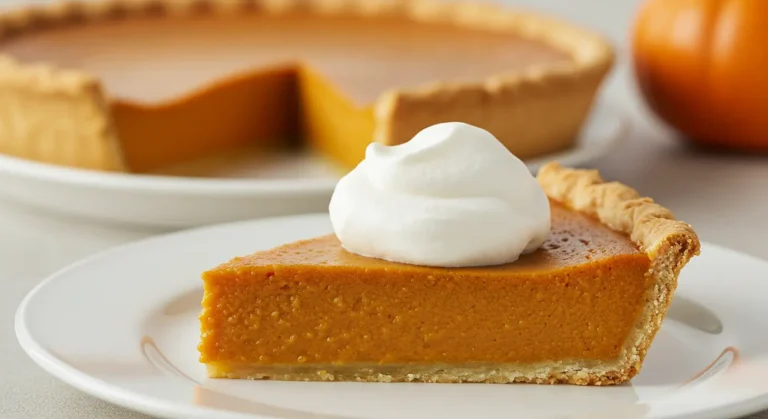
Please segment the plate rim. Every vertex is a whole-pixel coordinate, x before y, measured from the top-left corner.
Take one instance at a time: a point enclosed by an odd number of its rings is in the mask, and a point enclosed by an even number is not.
[[[269,418],[259,414],[243,413],[200,406],[192,406],[117,386],[72,367],[42,346],[32,335],[26,324],[29,306],[37,294],[52,282],[82,266],[134,247],[142,247],[149,243],[176,240],[188,235],[204,234],[218,230],[226,231],[245,225],[270,224],[276,222],[288,222],[299,219],[310,220],[327,218],[327,213],[315,213],[274,217],[217,224],[158,235],[115,246],[98,252],[69,264],[46,276],[25,295],[16,310],[14,318],[14,329],[19,344],[25,353],[39,366],[48,373],[67,384],[89,395],[130,410],[165,417],[203,418],[240,419]],[[768,392],[735,403],[721,406],[707,411],[690,412],[665,417],[671,419],[713,419],[738,417],[759,412],[768,407]],[[727,247],[704,241],[702,248],[733,255],[767,265],[768,260],[734,250]]]
[[[214,178],[143,174],[139,175],[119,172],[108,172],[63,166],[29,160],[10,155],[0,154],[0,173],[29,180],[73,187],[109,189],[122,192],[192,194],[217,196],[226,195],[247,196],[264,193],[293,195],[298,194],[323,194],[332,192],[338,179],[275,179],[241,178]],[[583,130],[597,114],[608,114],[610,122],[616,125],[610,138],[600,147],[560,151],[535,158],[526,163],[532,172],[545,162],[557,160],[572,161],[576,165],[602,157],[616,148],[624,142],[632,123],[627,109],[613,100],[598,99],[591,108],[577,136],[583,135]]]
[[[337,180],[329,179],[303,179],[299,182],[294,179],[250,179],[238,178],[230,179],[143,174],[139,175],[119,172],[107,172],[63,166],[34,161],[8,155],[0,154],[0,171],[8,175],[22,177],[28,180],[79,187],[112,189],[118,191],[161,193],[172,192],[176,194],[191,193],[205,195],[249,195],[257,193],[314,193],[323,192],[334,187]]]
[[[119,245],[100,251],[69,264],[46,276],[25,295],[16,310],[14,317],[14,330],[19,344],[24,352],[39,366],[48,373],[67,384],[89,395],[115,404],[128,409],[151,415],[160,415],[164,417],[181,417],[193,419],[207,419],[214,417],[221,419],[240,419],[269,418],[259,415],[225,411],[203,407],[192,408],[186,405],[129,390],[104,381],[70,366],[40,345],[33,337],[26,325],[26,320],[29,304],[40,291],[59,277],[97,260],[133,247],[139,247],[151,242],[158,242],[175,239],[186,235],[203,234],[210,230],[226,230],[245,224],[265,224],[282,220],[286,221],[298,218],[316,218],[327,217],[327,213],[311,213],[231,222],[189,229],[158,235]],[[149,405],[155,406],[156,410],[150,409]]]

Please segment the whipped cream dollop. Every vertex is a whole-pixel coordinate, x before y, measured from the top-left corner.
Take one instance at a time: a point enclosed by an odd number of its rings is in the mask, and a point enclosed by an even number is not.
[[[329,206],[331,222],[336,235],[346,250],[363,256],[410,264],[443,267],[460,267],[496,265],[516,261],[521,254],[533,251],[542,245],[550,230],[550,207],[547,197],[524,163],[510,152],[489,131],[464,123],[451,122],[429,126],[403,145],[389,146],[373,143],[367,147],[365,160],[338,182]]]

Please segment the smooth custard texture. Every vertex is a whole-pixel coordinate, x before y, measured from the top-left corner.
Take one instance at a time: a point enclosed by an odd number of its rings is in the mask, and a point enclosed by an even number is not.
[[[30,34],[3,42],[0,50],[24,61],[47,61],[69,68],[78,68],[100,77],[111,96],[127,101],[150,104],[171,100],[217,80],[254,70],[307,64],[327,78],[357,105],[363,106],[375,100],[381,92],[393,87],[416,86],[438,80],[474,80],[489,75],[516,71],[531,65],[569,61],[568,55],[544,44],[509,34],[475,30],[446,25],[416,23],[402,19],[367,19],[294,14],[264,16],[256,12],[171,18],[167,16],[145,17],[98,22]]]
[[[374,128],[372,103],[387,89],[413,87],[440,81],[480,80],[489,75],[512,73],[533,65],[569,62],[570,55],[539,42],[508,34],[445,25],[416,23],[401,19],[336,17],[293,14],[265,16],[254,12],[218,15],[208,14],[188,17],[150,16],[77,24],[24,34],[0,42],[0,53],[9,54],[24,62],[48,62],[63,67],[83,70],[100,78],[111,100],[112,114],[127,164],[132,171],[143,172],[206,155],[210,152],[256,142],[268,147],[283,144],[285,138],[305,136],[316,149],[341,160],[342,164],[351,168],[361,160]]]
[[[204,274],[205,292],[201,317],[202,341],[199,346],[201,362],[214,365],[220,374],[255,365],[299,365],[424,364],[466,365],[476,363],[525,363],[567,359],[604,360],[616,359],[645,302],[643,296],[651,281],[646,275],[650,260],[628,238],[581,214],[552,203],[553,230],[543,248],[509,265],[485,268],[439,269],[392,263],[358,256],[344,251],[334,235],[298,242],[233,260]]]

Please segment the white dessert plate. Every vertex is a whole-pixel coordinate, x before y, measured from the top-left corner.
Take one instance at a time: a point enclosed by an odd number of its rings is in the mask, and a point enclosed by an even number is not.
[[[651,349],[641,374],[628,386],[594,387],[531,385],[376,383],[321,383],[206,379],[203,366],[197,362],[198,320],[202,290],[199,273],[235,256],[331,231],[327,214],[257,220],[211,227],[156,237],[102,253],[65,269],[45,280],[24,299],[16,315],[16,333],[23,349],[44,369],[76,388],[113,403],[145,413],[172,418],[205,418],[214,419],[259,418],[303,419],[308,418],[473,418],[730,418],[768,407],[768,305],[764,302],[768,291],[768,263],[715,245],[705,244],[703,254],[690,263],[680,278],[680,286],[668,316]]]
[[[0,197],[29,204],[59,213],[103,221],[154,228],[182,228],[264,217],[325,211],[336,182],[343,173],[321,157],[300,153],[266,157],[246,150],[168,169],[160,174],[142,175],[97,172],[56,166],[0,155]],[[624,136],[628,118],[614,105],[602,103],[596,105],[578,140],[577,146],[568,151],[527,161],[533,172],[542,164],[555,159],[568,166],[583,166],[609,152]]]

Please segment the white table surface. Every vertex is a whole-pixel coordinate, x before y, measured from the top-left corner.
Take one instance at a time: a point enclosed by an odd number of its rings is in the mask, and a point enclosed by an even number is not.
[[[594,165],[607,177],[627,183],[674,210],[677,216],[693,224],[703,239],[768,260],[768,242],[764,239],[768,224],[764,219],[768,205],[768,162],[767,158],[708,154],[682,147],[670,133],[652,119],[638,100],[627,64],[626,50],[627,28],[639,0],[579,0],[566,2],[558,0],[509,0],[510,3],[522,4],[561,15],[597,29],[611,37],[619,48],[622,61],[605,88],[604,96],[631,113],[633,126],[624,147]],[[113,226],[90,224],[84,220],[60,218],[34,209],[0,201],[0,418],[106,418],[134,419],[147,417],[111,405],[81,393],[61,383],[38,368],[22,351],[16,341],[13,329],[13,318],[16,307],[25,294],[45,276],[78,259],[112,246],[149,236],[158,232],[128,230]],[[768,419],[768,411],[751,417],[751,419]],[[0,0],[0,6],[20,2],[17,0]]]

